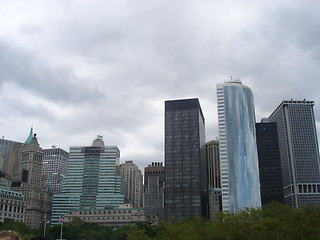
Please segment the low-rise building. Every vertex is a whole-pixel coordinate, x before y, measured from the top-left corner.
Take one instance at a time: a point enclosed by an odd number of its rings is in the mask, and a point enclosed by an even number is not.
[[[73,211],[69,214],[64,216],[64,223],[71,222],[72,218],[77,217],[86,222],[92,222],[97,223],[101,225],[111,227],[112,229],[116,229],[124,226],[129,224],[140,223],[145,223],[150,224],[150,216],[146,214],[142,208],[131,208],[127,206],[120,206],[120,208],[105,209],[99,210],[90,210],[92,211],[83,210]]]
[[[14,191],[8,189],[2,188],[0,188],[0,222],[2,222],[7,218],[11,219],[15,221],[23,222],[24,221],[25,213],[25,199],[24,195],[20,192]]]

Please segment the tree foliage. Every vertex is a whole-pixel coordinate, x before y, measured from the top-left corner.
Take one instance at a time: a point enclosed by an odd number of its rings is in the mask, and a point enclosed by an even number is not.
[[[37,230],[31,229],[25,224],[21,222],[17,222],[11,219],[5,219],[4,222],[0,222],[0,231],[5,230],[10,230],[18,233],[20,237],[24,240],[28,240],[39,233]]]
[[[74,218],[68,223],[62,225],[64,226],[58,225],[60,224],[52,226],[54,227],[49,228],[47,236],[50,239],[60,239],[61,227],[63,227],[62,231],[63,239],[71,240],[75,240],[79,239],[84,240],[105,240],[110,238],[111,233],[111,229],[108,227],[102,226],[98,224],[94,223],[87,223],[82,220],[79,218]]]
[[[110,228],[93,223],[87,223],[76,217],[70,222],[63,225],[63,238],[69,240],[290,240],[294,239],[301,240],[316,240],[320,239],[320,206],[310,206],[303,209],[298,209],[275,202],[273,202],[260,209],[247,208],[234,214],[222,212],[216,215],[214,219],[209,221],[199,218],[194,218],[189,220],[173,223],[164,221],[160,221],[159,225],[155,227],[145,224],[135,224],[122,227],[112,231]],[[30,229],[25,224],[6,219],[3,223],[0,223],[0,230],[12,230],[19,233],[23,240],[30,240],[32,236],[40,233]],[[61,225],[55,225],[47,229],[47,240],[60,239],[60,235]]]

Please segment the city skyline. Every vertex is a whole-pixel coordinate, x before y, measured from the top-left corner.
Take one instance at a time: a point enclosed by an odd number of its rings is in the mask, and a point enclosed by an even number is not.
[[[19,0],[1,2],[0,15],[0,61],[0,138],[24,143],[32,123],[42,148],[50,148],[53,144],[69,152],[70,146],[91,145],[90,138],[102,134],[107,145],[118,145],[121,150],[121,162],[132,159],[141,169],[151,162],[164,161],[164,100],[172,99],[199,98],[206,121],[206,142],[215,139],[218,132],[215,84],[239,77],[254,93],[257,121],[271,113],[282,100],[315,100],[315,116],[318,130],[320,126],[320,96],[318,92],[320,84],[317,80],[319,73],[318,34],[320,3],[312,0],[306,4],[300,1],[230,1],[226,2],[190,1],[182,3],[157,1],[134,4],[126,0],[105,2],[96,0],[88,2],[79,0],[68,2],[35,0],[32,4]]]

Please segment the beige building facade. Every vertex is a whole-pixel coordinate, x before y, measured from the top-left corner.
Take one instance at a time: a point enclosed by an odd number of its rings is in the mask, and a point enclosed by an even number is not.
[[[64,222],[71,222],[72,218],[77,217],[86,222],[93,222],[102,225],[110,227],[113,229],[119,228],[129,224],[139,223],[143,223],[150,224],[150,217],[146,214],[142,208],[121,207],[121,208],[108,209],[89,211],[83,211],[81,210],[77,211],[73,211],[69,214],[64,216]]]
[[[123,179],[127,184],[128,194],[128,198],[130,202],[133,206],[135,208],[139,208],[143,206],[143,176],[140,169],[132,162],[134,161],[127,161],[124,163],[120,164],[120,174]]]
[[[52,194],[49,192],[47,187],[45,183],[45,178],[42,174],[43,160],[43,151],[40,147],[35,135],[27,142],[21,147],[19,155],[19,166],[18,170],[14,175],[11,189],[17,191],[21,192],[25,197],[26,206],[25,213],[25,217],[24,222],[30,227],[34,229],[38,229],[42,227],[44,223],[44,219],[51,219]]]
[[[25,212],[25,200],[24,195],[20,192],[14,191],[4,188],[0,188],[0,222],[3,222],[5,218],[11,219],[18,222],[24,222]]]

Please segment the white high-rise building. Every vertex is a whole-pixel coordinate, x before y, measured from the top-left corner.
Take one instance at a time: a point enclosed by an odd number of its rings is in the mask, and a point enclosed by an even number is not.
[[[46,183],[50,192],[54,194],[60,194],[61,192],[62,178],[67,175],[68,160],[69,154],[64,150],[63,149],[52,146],[52,148],[50,149],[44,149],[42,174],[46,176]]]
[[[219,129],[220,149],[221,189],[222,187],[222,205],[223,211],[237,212],[237,211],[247,207],[260,207],[261,205],[258,160],[255,129],[255,114],[252,90],[237,80],[223,83],[217,85],[217,94],[218,116]]]

